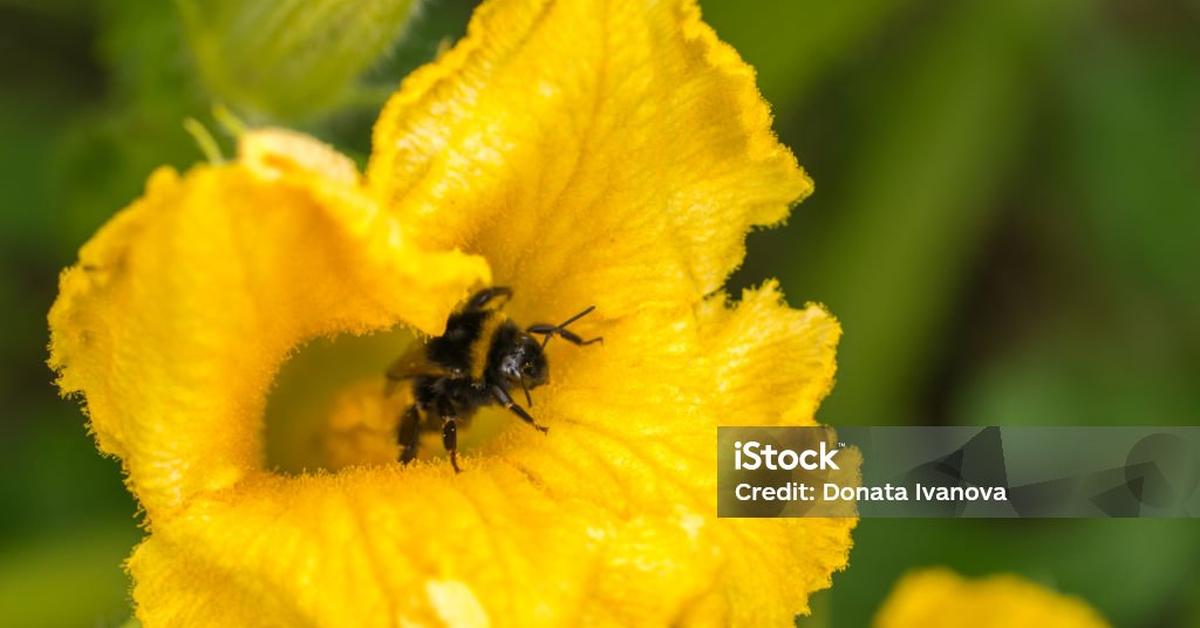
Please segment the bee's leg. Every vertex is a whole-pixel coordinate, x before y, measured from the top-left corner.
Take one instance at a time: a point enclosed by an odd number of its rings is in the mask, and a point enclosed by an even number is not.
[[[410,462],[416,457],[419,443],[420,413],[415,404],[409,406],[402,416],[398,431],[398,440],[401,447],[400,462],[406,464]]]
[[[452,404],[444,401],[438,404],[439,413],[443,419],[442,433],[442,437],[444,449],[448,452],[453,469],[457,473],[462,472],[457,462],[457,418]]]
[[[507,391],[500,386],[493,385],[491,388],[492,397],[499,403],[535,428],[544,433],[548,432],[548,428],[537,423],[531,415],[523,408],[515,403]]]
[[[499,298],[504,298],[506,302],[513,294],[511,288],[504,286],[493,286],[479,291],[472,296],[464,309],[471,311],[483,310],[492,300]]]
[[[449,454],[452,467],[456,473],[462,472],[457,462],[457,419],[454,417],[445,417],[443,427],[443,443],[444,447]]]

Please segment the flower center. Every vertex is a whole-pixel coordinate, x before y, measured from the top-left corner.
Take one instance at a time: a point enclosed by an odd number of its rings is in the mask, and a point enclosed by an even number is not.
[[[397,428],[401,415],[412,402],[411,387],[403,382],[390,394],[385,393],[385,373],[391,363],[417,341],[408,330],[398,329],[362,336],[345,334],[332,338],[316,339],[296,349],[280,368],[268,396],[264,418],[267,468],[280,473],[293,474],[319,470],[335,471],[347,467],[361,465],[398,464]],[[459,451],[469,452],[490,440],[506,426],[506,415],[498,408],[482,408],[459,435]],[[438,435],[430,433],[422,436],[420,459],[445,457]]]

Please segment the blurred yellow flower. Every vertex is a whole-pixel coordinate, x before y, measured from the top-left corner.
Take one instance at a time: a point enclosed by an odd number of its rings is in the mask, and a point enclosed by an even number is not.
[[[966,625],[975,628],[1024,628],[1031,627],[1064,628],[1104,628],[1110,626],[1099,614],[1080,599],[1057,593],[1013,575],[997,575],[974,581],[964,579],[947,569],[935,568],[912,573],[902,578],[874,619],[874,628],[959,628]]]
[[[748,229],[779,222],[812,184],[771,132],[769,111],[755,88],[752,70],[701,21],[693,2],[491,0],[478,9],[464,41],[408,78],[380,115],[366,177],[345,158],[311,139],[285,131],[255,131],[243,136],[236,162],[153,174],[144,197],[106,224],[64,274],[51,316],[51,361],[64,393],[83,393],[100,449],[120,457],[150,533],[129,560],[138,617],[145,625],[647,625],[690,624],[786,625],[847,561],[853,520],[716,520],[715,429],[721,424],[812,424],[815,408],[832,384],[839,326],[823,308],[788,309],[772,282],[730,304],[719,288],[743,256]],[[317,336],[385,330],[401,323],[432,335],[473,287],[493,281],[515,289],[507,311],[517,322],[556,321],[596,303],[578,333],[605,336],[605,345],[583,349],[551,342],[552,383],[535,391],[535,415],[551,431],[545,436],[518,423],[463,457],[463,474],[442,461],[374,464],[344,449],[341,470],[287,476],[272,472],[263,458],[263,406],[279,366],[296,347]],[[354,402],[352,390],[343,410],[384,406]]]

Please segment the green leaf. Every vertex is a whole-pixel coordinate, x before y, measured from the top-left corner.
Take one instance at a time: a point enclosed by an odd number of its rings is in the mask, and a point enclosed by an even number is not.
[[[898,46],[894,42],[878,72],[854,89],[858,142],[847,151],[853,158],[826,173],[814,171],[818,191],[799,211],[801,216],[817,216],[818,223],[809,225],[806,247],[791,255],[792,269],[783,277],[790,293],[826,303],[840,318],[847,333],[839,348],[839,382],[821,413],[826,422],[879,424],[909,420],[923,368],[937,352],[938,335],[959,295],[974,254],[997,206],[992,197],[1013,164],[1029,117],[1032,86],[1031,60],[1071,4],[1032,0],[1000,2],[973,0],[942,5],[943,13],[925,21]]]
[[[1069,127],[1065,132],[1069,149],[1063,160],[1067,186],[1081,202],[1079,243],[1107,265],[1111,278],[1137,286],[1170,304],[1185,307],[1187,324],[1200,314],[1200,274],[1195,271],[1200,258],[1200,196],[1197,178],[1200,168],[1200,154],[1196,140],[1200,135],[1200,77],[1185,26],[1173,39],[1167,31],[1154,46],[1143,45],[1130,34],[1101,26],[1084,33],[1086,44],[1062,67],[1061,80],[1066,86]]]
[[[22,543],[20,547],[9,547],[0,559],[0,615],[5,626],[117,626],[129,615],[128,589],[129,580],[122,567],[123,560],[128,556],[140,533],[131,519],[124,522],[99,524],[85,520],[68,531],[60,530],[53,537]]]
[[[896,9],[905,4],[913,4],[913,0],[856,0],[849,2],[828,2],[821,0],[792,0],[785,2],[766,0],[727,0],[702,2],[705,19],[711,23],[723,40],[727,41],[757,70],[759,86],[767,100],[780,112],[791,110],[801,102],[822,75],[846,63],[863,41],[874,35]],[[790,118],[781,117],[780,124],[788,125]]]

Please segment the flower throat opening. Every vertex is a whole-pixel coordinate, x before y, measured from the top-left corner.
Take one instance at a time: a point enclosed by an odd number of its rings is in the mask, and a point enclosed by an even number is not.
[[[389,365],[419,340],[410,331],[398,329],[362,336],[345,334],[330,338],[315,339],[295,349],[277,372],[266,402],[264,417],[264,441],[267,468],[277,473],[296,474],[321,470],[334,471],[351,466],[398,464],[399,450],[397,431],[400,416],[412,401],[410,387],[399,385],[391,395],[385,395],[385,373]],[[479,412],[459,437],[459,451],[469,453],[503,429],[505,416],[489,407]],[[438,437],[431,433],[423,437],[419,459],[447,458]]]

